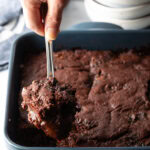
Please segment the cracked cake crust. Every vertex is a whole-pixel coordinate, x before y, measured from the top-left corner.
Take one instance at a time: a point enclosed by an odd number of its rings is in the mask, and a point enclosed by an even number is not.
[[[77,105],[81,111],[76,112],[72,127],[67,137],[56,143],[56,146],[65,147],[91,147],[107,147],[130,146],[146,146],[150,145],[150,93],[150,53],[149,48],[142,48],[139,50],[122,50],[117,52],[109,51],[90,51],[77,49],[73,51],[64,50],[54,53],[55,69],[55,74],[56,78],[61,85],[66,84],[70,84],[76,91],[75,96],[77,101]],[[27,86],[33,79],[41,80],[46,74],[45,65],[46,67],[45,56],[45,52],[35,55],[30,55],[26,61],[25,66],[22,70],[22,86]],[[32,75],[28,75],[30,71]],[[20,114],[24,113],[20,110]],[[33,66],[29,65],[33,63]]]

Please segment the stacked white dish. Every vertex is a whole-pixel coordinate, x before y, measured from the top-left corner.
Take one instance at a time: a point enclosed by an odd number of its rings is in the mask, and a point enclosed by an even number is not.
[[[88,15],[92,21],[102,22],[106,22],[118,25],[125,29],[141,29],[150,26],[150,0],[108,0],[85,0],[85,5],[87,12]]]

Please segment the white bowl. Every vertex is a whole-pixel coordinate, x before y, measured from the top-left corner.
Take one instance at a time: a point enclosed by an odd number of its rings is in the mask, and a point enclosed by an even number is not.
[[[85,0],[85,5],[87,12],[93,12],[91,13],[97,15],[95,16],[100,16],[104,18],[104,17],[118,19],[135,19],[140,18],[142,17],[150,14],[150,3],[137,6],[121,8],[113,8],[105,6],[97,2],[95,1],[97,0]]]
[[[150,2],[150,0],[95,0],[98,2],[104,5],[111,7],[130,7],[144,4]]]
[[[89,6],[85,5],[87,12],[88,15],[91,20],[97,22],[103,22],[115,24],[120,26],[125,29],[131,29],[133,30],[145,28],[149,26],[150,26],[150,16],[148,16],[141,18],[131,20],[133,19],[130,19],[122,20],[124,19],[118,19],[108,16],[106,16],[104,12],[99,14],[100,13],[96,13],[92,10],[88,8],[87,7]]]

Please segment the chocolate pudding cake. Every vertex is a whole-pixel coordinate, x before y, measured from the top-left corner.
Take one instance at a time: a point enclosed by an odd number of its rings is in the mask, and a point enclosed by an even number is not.
[[[27,87],[24,87],[22,91],[23,102],[22,103],[22,107],[28,111],[28,121],[32,124],[38,129],[42,129],[46,135],[55,139],[61,139],[67,136],[69,131],[70,131],[72,126],[72,122],[74,121],[74,117],[76,112],[76,104],[75,91],[73,90],[68,86],[67,85],[61,86],[58,83],[55,79],[45,79],[47,80],[42,80],[32,81],[32,84]]]
[[[31,142],[30,146],[34,145],[65,147],[113,147],[136,146],[150,146],[150,48],[142,48],[138,50],[131,50],[109,51],[111,50],[101,51],[97,50],[93,51],[80,49],[70,50],[62,50],[54,53],[55,75],[60,87],[66,87],[64,88],[56,88],[57,86],[51,81],[45,80],[46,74],[46,63],[45,52],[34,54],[30,54],[26,57],[23,65],[21,68],[21,88],[25,87],[22,94],[23,98],[20,96],[19,100],[20,108],[20,118],[18,124],[18,133],[21,129],[21,134],[18,134],[18,140],[20,135],[21,136],[28,138],[25,131],[34,129],[35,134],[44,136],[43,133],[45,133],[45,138],[49,138],[49,140],[40,137],[36,139],[37,143]],[[49,100],[43,99],[42,103],[41,105],[36,97],[43,96],[44,92],[47,96]],[[52,128],[53,133],[47,133],[47,123],[52,123],[51,130]],[[38,116],[34,121],[31,111],[35,111]],[[21,108],[21,102],[29,112],[27,117],[27,111]],[[63,114],[64,109],[61,105],[68,107],[68,111]],[[34,97],[37,105],[33,105]],[[62,120],[60,124],[55,120],[60,120]],[[51,87],[50,89],[46,89],[47,85]],[[62,139],[56,141],[52,139]],[[52,112],[54,108],[56,113]],[[75,92],[71,92],[73,88]],[[40,121],[36,121],[38,117]],[[36,129],[35,126],[40,129],[41,130]],[[54,96],[54,103],[52,100]],[[53,91],[55,94],[52,96]],[[46,122],[44,124],[41,121]],[[24,145],[28,145],[25,142]]]

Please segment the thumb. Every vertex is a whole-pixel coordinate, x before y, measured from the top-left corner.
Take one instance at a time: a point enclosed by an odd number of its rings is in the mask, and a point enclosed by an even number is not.
[[[46,16],[45,27],[45,34],[48,41],[55,40],[59,31],[60,24],[61,22],[62,14],[64,6],[64,4],[63,0],[48,0],[48,11]]]

